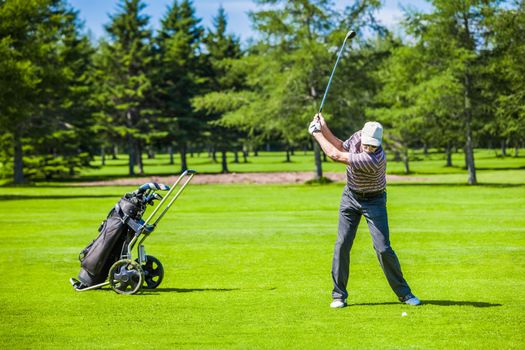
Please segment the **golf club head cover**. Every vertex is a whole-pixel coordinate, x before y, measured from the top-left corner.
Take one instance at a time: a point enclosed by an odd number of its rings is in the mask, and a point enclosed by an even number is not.
[[[148,190],[155,190],[153,191],[160,190],[166,191],[170,190],[170,187],[164,184],[152,183],[146,183],[139,187],[138,191],[139,195],[141,193],[143,193]]]

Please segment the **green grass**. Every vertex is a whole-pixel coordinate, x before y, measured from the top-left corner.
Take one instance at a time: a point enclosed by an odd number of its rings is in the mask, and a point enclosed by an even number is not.
[[[263,172],[298,171],[315,171],[313,152],[296,151],[290,162],[285,162],[285,152],[262,152],[256,157],[251,154],[248,158],[248,163],[243,163],[242,156],[239,163],[233,163],[233,154],[228,152],[228,167],[231,172]],[[464,167],[464,156],[462,152],[453,153],[453,167],[446,167],[444,154],[436,151],[431,152],[426,156],[419,149],[410,153],[410,169],[412,174],[428,176],[447,174],[455,174],[462,175],[462,181],[466,183],[466,171]],[[481,171],[497,171],[513,169],[517,170],[525,169],[525,157],[496,157],[493,150],[478,149],[475,153],[477,168]],[[100,159],[96,158],[92,163],[95,168],[83,170],[81,178],[85,179],[100,178],[122,177],[127,176],[128,172],[127,164],[128,156],[124,154],[119,156],[118,160],[107,160],[106,166],[101,167]],[[168,154],[159,154],[153,159],[144,159],[144,168],[146,175],[170,175],[180,171],[180,159],[176,156],[174,165],[170,165]],[[189,167],[197,170],[201,173],[217,173],[221,171],[221,164],[213,162],[205,152],[187,158]],[[404,166],[402,162],[393,161],[393,154],[389,153],[388,174],[404,174]],[[323,172],[345,172],[344,167],[331,161],[323,162]],[[521,155],[525,154],[525,150],[521,150]]]
[[[389,186],[388,201],[392,241],[407,280],[425,305],[414,308],[398,303],[380,270],[365,223],[361,224],[352,253],[349,307],[338,310],[329,309],[331,286],[330,267],[337,226],[337,211],[342,185],[194,185],[189,187],[146,242],[147,251],[161,260],[165,268],[165,279],[159,289],[132,296],[118,295],[109,289],[80,293],[74,292],[67,280],[78,273],[77,253],[95,237],[97,226],[121,195],[132,187],[73,188],[43,184],[31,187],[3,187],[0,202],[1,217],[0,274],[3,281],[0,287],[0,348],[70,349],[75,348],[104,349],[140,348],[157,349],[496,349],[524,349],[525,341],[525,173],[519,165],[503,166],[515,170],[486,170],[495,184],[472,187],[448,183],[411,185],[393,184]]]

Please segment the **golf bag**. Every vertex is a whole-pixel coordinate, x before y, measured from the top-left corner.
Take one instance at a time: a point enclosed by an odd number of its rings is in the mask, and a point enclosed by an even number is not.
[[[137,193],[127,193],[111,210],[106,218],[99,227],[99,234],[96,239],[83,249],[79,255],[79,259],[81,263],[81,268],[78,278],[81,283],[87,287],[95,285],[104,282],[112,265],[119,259],[127,245],[133,237],[133,231],[128,224],[128,222],[136,222],[140,220],[145,208],[145,204]]]

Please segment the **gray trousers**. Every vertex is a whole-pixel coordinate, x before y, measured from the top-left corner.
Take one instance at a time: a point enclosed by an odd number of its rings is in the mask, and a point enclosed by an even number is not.
[[[390,245],[388,221],[386,206],[386,192],[371,198],[360,196],[355,194],[345,187],[342,196],[339,212],[338,237],[335,245],[332,266],[332,276],[334,287],[331,296],[335,299],[344,299],[348,298],[347,286],[350,264],[350,252],[361,217],[364,216],[368,224],[373,243],[379,262],[391,288],[401,301],[405,300],[407,296],[411,295],[411,291],[403,276],[398,258]]]

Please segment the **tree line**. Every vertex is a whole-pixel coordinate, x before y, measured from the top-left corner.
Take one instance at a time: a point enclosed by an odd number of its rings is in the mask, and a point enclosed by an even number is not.
[[[32,178],[60,178],[71,176],[92,163],[94,155],[100,154],[102,162],[123,152],[129,154],[129,175],[144,174],[143,157],[152,157],[157,151],[169,152],[171,164],[178,153],[182,171],[188,168],[188,154],[206,149],[212,155],[221,154],[222,172],[228,172],[226,151],[242,152],[246,160],[248,150],[256,150],[266,141],[278,142],[286,151],[287,161],[296,148],[315,148],[315,175],[322,177],[322,157],[319,149],[306,132],[306,127],[318,108],[339,47],[350,28],[359,34],[345,51],[337,69],[324,111],[332,131],[346,138],[367,120],[377,120],[385,125],[385,147],[405,163],[405,172],[410,172],[408,150],[415,147],[436,148],[443,150],[447,166],[452,166],[451,152],[463,149],[469,184],[477,183],[474,147],[500,147],[504,156],[508,147],[514,147],[516,157],[525,140],[525,39],[525,6],[523,1],[477,0],[432,0],[432,12],[426,13],[407,8],[397,34],[383,26],[376,18],[381,0],[356,0],[341,12],[329,0],[254,0],[260,7],[249,16],[257,37],[242,45],[239,38],[228,32],[227,14],[220,6],[211,28],[203,28],[191,0],[174,0],[163,15],[157,30],[153,30],[144,0],[120,0],[118,8],[108,19],[105,37],[95,43],[89,40],[77,11],[64,0],[0,0],[0,175],[21,183]]]

